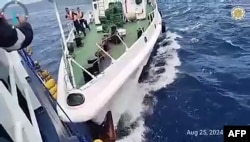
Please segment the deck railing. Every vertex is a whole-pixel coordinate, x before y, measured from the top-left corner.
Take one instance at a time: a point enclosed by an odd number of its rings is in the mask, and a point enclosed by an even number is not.
[[[105,72],[108,67],[105,67],[98,75],[94,75],[86,69],[86,68],[71,57],[67,57],[65,61],[65,63],[67,63],[69,64],[68,68],[70,69],[70,74],[72,78],[72,80],[71,82],[74,88],[82,87],[85,88],[89,86],[97,79],[101,76],[104,75]],[[129,48],[119,35],[115,35],[121,40],[124,49],[125,49],[123,53],[118,57],[115,57],[115,58],[108,52],[110,51],[105,51],[97,42],[96,45],[101,52],[106,56],[111,60],[111,63],[107,66],[109,66],[119,60],[125,55],[128,50],[129,52]],[[84,83],[85,84],[79,84],[79,83],[75,81],[74,71],[72,65],[75,65],[80,69],[76,72],[80,72],[81,69],[82,71],[87,73],[87,74],[93,79],[89,81]],[[152,26],[152,23],[155,17],[155,14],[159,13],[155,6],[154,10],[147,14],[147,18],[149,18],[150,24],[150,26],[146,29],[144,29],[151,33],[153,33],[150,31],[155,29],[155,26]],[[73,23],[68,23],[68,26],[69,34],[67,37],[66,43],[67,42],[73,42],[74,38],[74,26],[71,24]],[[148,40],[151,38],[145,36],[146,31],[143,30],[142,36],[145,38],[139,38],[137,42],[141,41],[144,42],[146,41],[144,40]],[[140,28],[143,29],[139,21],[138,24]],[[150,27],[153,27],[153,29],[151,28],[150,30]],[[100,60],[97,61],[100,62]],[[67,56],[66,54],[65,56]],[[95,62],[97,62],[96,60]]]
[[[83,82],[85,83],[81,83],[77,82],[74,80],[75,78],[74,73],[73,76],[72,83],[75,84],[73,87],[78,88],[84,86],[82,85],[86,85],[85,87],[89,86],[85,84],[87,84],[94,79],[97,79],[98,77],[103,75],[105,71],[110,65],[115,63],[117,59],[119,59],[121,55],[125,54],[129,49],[129,48],[123,40],[121,36],[119,34],[115,34],[112,36],[116,36],[121,41],[120,48],[123,48],[124,50],[124,52],[120,55],[117,57],[111,54],[110,55],[110,51],[103,50],[105,49],[100,45],[96,43],[97,49],[98,51],[102,53],[102,55],[97,57],[96,59],[97,60],[93,62],[92,65],[98,62],[100,72],[99,73],[94,75],[89,71],[88,71],[86,66],[82,65],[79,63],[73,58],[68,59],[71,64],[77,66],[78,69],[75,68],[71,71],[73,72],[78,70],[78,72],[81,70],[87,74],[91,77],[91,80],[86,82],[84,80]],[[84,79],[84,77],[83,72],[81,78]],[[108,40],[107,38],[106,40]],[[114,48],[116,48],[115,46]],[[109,62],[110,60],[110,64]]]
[[[42,142],[42,140],[34,111],[34,107],[30,97],[35,95],[30,88],[27,87],[27,84],[25,84],[25,78],[23,74],[19,74],[18,66],[14,66],[10,59],[9,62],[9,77],[10,81],[9,86],[11,90],[9,91],[3,83],[4,82],[0,81],[0,100],[3,102],[0,102],[0,112],[6,112],[4,115],[7,117],[1,117],[0,119],[0,123],[4,126],[6,125],[7,132],[9,132],[13,139],[18,142],[22,142],[24,140],[29,140],[26,142],[31,142],[35,141],[38,142]],[[31,123],[20,107],[17,95],[17,86],[23,94],[18,94],[24,96],[26,100],[31,120]],[[14,134],[12,134],[10,130],[7,128],[11,128],[10,125],[13,125],[14,129]],[[6,121],[5,118],[9,118]],[[24,135],[27,138],[23,138]],[[26,133],[24,134],[21,133]]]

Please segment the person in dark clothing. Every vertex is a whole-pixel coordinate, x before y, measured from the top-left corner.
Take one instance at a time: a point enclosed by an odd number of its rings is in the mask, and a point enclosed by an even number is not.
[[[81,25],[83,25],[84,24],[86,28],[88,28],[90,32],[90,29],[90,28],[87,22],[84,18],[84,15],[83,10],[82,12],[78,6],[77,11],[78,17],[80,21]]]
[[[2,48],[9,52],[20,49],[25,48],[30,45],[33,39],[33,30],[31,25],[26,21],[25,17],[21,17],[21,16],[18,17],[19,23],[19,25],[15,26],[9,24],[7,20],[5,18],[3,13],[0,13],[0,48]]]
[[[85,37],[86,35],[85,28],[84,28],[79,19],[77,13],[76,14],[73,10],[72,13],[73,17],[72,15],[73,19],[73,22],[76,29],[76,31],[79,35],[80,30],[84,35]]]
[[[75,13],[72,9],[71,11],[67,8],[65,8],[66,14],[65,18],[66,18],[73,21],[74,26],[77,34],[79,35],[80,33],[80,31],[86,36],[85,28],[82,26],[81,27],[81,23],[77,15],[77,13]]]
[[[0,77],[0,82],[2,82],[6,84],[8,84],[9,73],[10,65],[10,61],[12,61],[8,59],[12,58],[12,54],[11,56],[10,53],[6,53],[9,52],[14,51],[25,48],[30,45],[33,39],[33,30],[31,25],[26,21],[25,17],[21,17],[21,16],[18,17],[19,23],[19,25],[15,26],[9,24],[5,17],[3,13],[0,13],[0,66],[1,70]],[[17,60],[12,60],[15,61]]]

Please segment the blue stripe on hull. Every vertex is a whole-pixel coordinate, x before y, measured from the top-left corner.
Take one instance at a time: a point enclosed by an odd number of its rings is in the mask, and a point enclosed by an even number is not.
[[[41,107],[37,109],[36,108],[35,113],[39,127],[43,140],[43,142],[59,142],[59,139],[55,129],[47,113],[43,107]]]
[[[59,137],[56,132],[55,127],[54,127],[48,114],[44,108],[42,107],[40,107],[34,111],[36,116],[39,128],[44,142],[59,142]],[[45,89],[43,86],[43,85],[33,72],[26,66],[25,67],[27,72],[30,78],[29,83],[32,88],[33,92],[34,90],[35,95],[43,95],[45,98],[47,94],[46,95]],[[53,108],[56,106],[52,106]]]
[[[73,142],[78,142],[78,140],[71,134],[75,134],[79,137],[77,138],[81,137],[81,142],[92,142],[93,140],[88,127],[86,123],[77,123],[65,124],[71,129],[70,133],[66,127],[60,128],[64,130],[61,131],[67,132],[67,134],[63,133],[64,134],[57,134],[56,130],[56,126],[53,125],[52,119],[54,119],[55,118],[50,118],[47,111],[49,111],[43,108],[45,107],[41,107],[37,109],[36,108],[35,113],[38,123],[42,136],[44,142],[58,142],[64,140],[62,141]],[[41,95],[43,98],[47,98],[48,102],[46,105],[50,105],[50,108],[56,110],[56,105],[49,95],[50,95],[48,91],[48,90],[45,89],[43,85],[30,68],[25,64],[24,63],[24,68],[25,66],[26,70],[29,75],[30,79],[29,83],[40,102]],[[57,115],[56,113],[56,117],[58,117]]]
[[[75,130],[74,132],[85,142],[85,141],[89,142],[93,142],[93,139],[90,132],[88,125],[85,123],[66,123],[66,125],[68,125],[71,129]]]

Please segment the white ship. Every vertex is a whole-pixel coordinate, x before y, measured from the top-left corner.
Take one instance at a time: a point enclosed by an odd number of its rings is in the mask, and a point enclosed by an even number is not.
[[[162,30],[162,20],[155,0],[95,0],[92,2],[93,12],[93,23],[89,23],[91,30],[86,29],[86,36],[76,36],[73,26],[70,30],[69,34],[64,42],[64,55],[61,60],[58,77],[57,85],[58,89],[57,100],[71,120],[75,122],[85,122],[90,120],[98,124],[102,123],[108,111],[112,111],[114,124],[116,126],[121,114],[125,112],[115,112],[115,103],[119,97],[127,91],[125,87],[128,80],[132,80],[133,83],[137,84],[140,75],[149,58],[155,44]],[[68,121],[67,117],[58,108],[58,114],[63,121]]]
[[[3,115],[0,118],[0,140],[20,142],[42,142],[69,141],[84,142],[99,141],[112,142],[116,141],[115,128],[123,112],[116,111],[117,101],[123,95],[131,95],[126,93],[128,85],[136,85],[142,71],[148,60],[156,42],[160,34],[165,31],[165,26],[162,22],[161,15],[158,10],[156,0],[93,0],[92,4],[93,8],[92,14],[94,19],[89,21],[90,31],[86,31],[86,36],[76,34],[75,29],[71,24],[65,29],[63,28],[61,16],[58,11],[58,5],[60,5],[60,0],[53,1],[62,36],[63,55],[60,64],[57,83],[49,73],[41,68],[38,63],[33,62],[26,50],[8,53],[1,49],[2,61],[7,64],[0,64],[1,74],[10,78],[1,81],[0,84],[1,91],[0,108]],[[26,8],[22,3],[12,2],[18,4]],[[67,29],[69,34],[63,35]],[[8,2],[7,6],[13,4]],[[28,16],[28,11],[26,10],[26,16]]]

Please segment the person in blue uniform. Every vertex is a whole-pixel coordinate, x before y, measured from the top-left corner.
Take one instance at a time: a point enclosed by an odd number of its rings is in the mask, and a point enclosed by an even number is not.
[[[17,17],[19,22],[19,25],[15,26],[12,25],[8,23],[8,22],[5,18],[3,13],[0,13],[0,47],[8,52],[25,48],[30,45],[33,39],[33,30],[31,25],[27,22],[25,17],[19,16]]]

